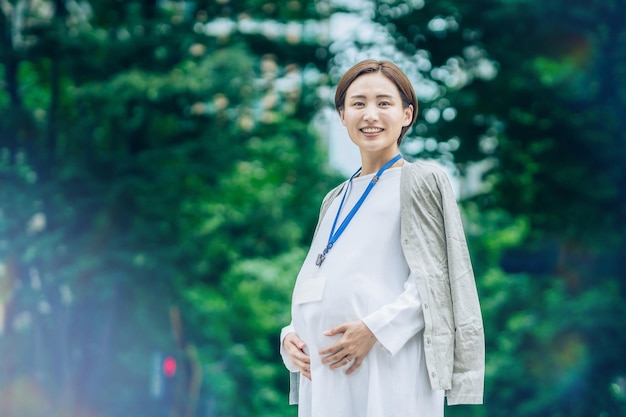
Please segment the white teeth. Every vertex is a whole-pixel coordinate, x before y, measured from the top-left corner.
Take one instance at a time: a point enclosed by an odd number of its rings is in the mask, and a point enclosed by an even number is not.
[[[377,133],[382,131],[384,129],[376,128],[364,128],[361,130],[365,133]]]

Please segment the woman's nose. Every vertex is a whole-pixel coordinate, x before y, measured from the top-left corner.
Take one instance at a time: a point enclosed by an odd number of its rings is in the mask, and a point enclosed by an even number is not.
[[[366,106],[364,110],[363,119],[369,121],[373,120],[377,120],[378,109],[374,106]]]

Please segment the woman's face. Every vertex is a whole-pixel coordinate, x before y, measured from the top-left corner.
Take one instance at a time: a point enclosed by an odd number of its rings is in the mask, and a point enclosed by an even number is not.
[[[394,83],[379,71],[359,76],[347,89],[344,107],[340,112],[342,123],[346,127],[351,140],[360,148],[361,152],[372,153],[380,153],[384,154],[398,151],[397,141],[404,126],[408,126],[412,120],[413,107],[404,108],[398,89]]]

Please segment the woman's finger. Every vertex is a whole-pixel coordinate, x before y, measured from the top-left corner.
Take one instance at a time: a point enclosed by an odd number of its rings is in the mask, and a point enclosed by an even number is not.
[[[356,358],[350,367],[346,372],[347,375],[349,375],[357,370],[360,366],[362,362],[362,359],[360,358]]]

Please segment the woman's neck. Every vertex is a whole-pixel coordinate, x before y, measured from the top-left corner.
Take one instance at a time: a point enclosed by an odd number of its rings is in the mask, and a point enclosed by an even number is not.
[[[396,149],[391,152],[376,155],[368,154],[361,152],[361,157],[362,167],[361,171],[358,175],[366,175],[370,174],[375,173],[400,152]],[[388,168],[398,167],[403,165],[404,161],[403,159],[399,159],[398,161]]]

